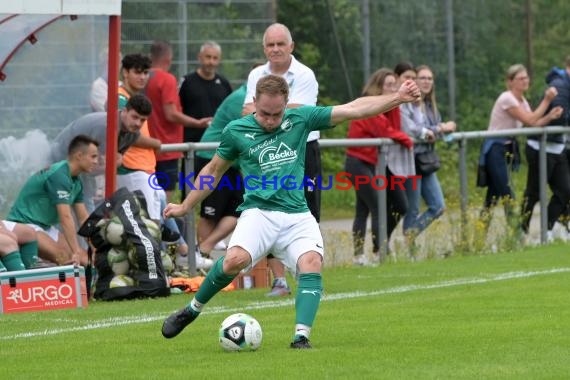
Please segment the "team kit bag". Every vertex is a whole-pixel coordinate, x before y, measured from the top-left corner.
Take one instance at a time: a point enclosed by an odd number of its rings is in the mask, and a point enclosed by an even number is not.
[[[79,235],[86,237],[96,249],[95,266],[97,273],[97,279],[95,285],[94,298],[102,300],[114,300],[150,297],[161,297],[171,295],[166,273],[161,260],[160,237],[160,228],[151,220],[147,218],[146,204],[143,194],[137,191],[133,193],[122,187],[95,210],[79,230]]]

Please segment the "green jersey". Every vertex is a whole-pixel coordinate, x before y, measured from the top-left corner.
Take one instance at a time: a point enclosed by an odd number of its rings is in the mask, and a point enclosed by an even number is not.
[[[224,100],[218,108],[214,116],[211,124],[205,131],[201,138],[200,142],[220,142],[222,131],[231,121],[241,118],[244,100],[246,95],[246,85],[243,85],[234,91],[228,96]],[[213,158],[215,151],[197,151],[196,155],[203,158],[211,160]],[[233,166],[237,168],[237,164]]]
[[[70,171],[69,162],[65,160],[54,163],[49,167],[38,172],[31,176],[24,185],[21,190],[7,217],[7,220],[23,223],[29,223],[34,224],[46,229],[59,223],[59,217],[57,212],[56,205],[61,204],[65,204],[70,205],[83,202],[81,182],[78,177],[72,177]]]
[[[254,115],[248,115],[238,120],[231,122],[223,131],[217,154],[225,160],[233,161],[239,159],[241,171],[244,177],[245,194],[243,203],[238,207],[239,211],[254,208],[292,213],[309,212],[304,194],[304,166],[307,136],[311,131],[332,128],[330,124],[332,107],[323,107],[305,106],[286,110],[281,125],[273,131],[269,132],[264,130],[256,121]],[[219,186],[223,186],[224,182],[222,178]]]

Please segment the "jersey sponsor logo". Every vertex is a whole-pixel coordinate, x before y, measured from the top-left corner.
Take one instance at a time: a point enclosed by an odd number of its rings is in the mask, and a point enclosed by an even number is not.
[[[259,144],[254,147],[250,147],[249,149],[249,153],[250,157],[252,155],[261,149],[265,148],[269,146],[277,141],[277,138],[273,137],[273,138],[268,139]]]
[[[281,166],[293,162],[297,159],[297,150],[292,150],[289,146],[282,142],[278,147],[272,146],[267,147],[260,152],[259,159],[260,168],[264,172],[276,170]]]
[[[57,190],[57,193],[58,199],[62,199],[69,200],[70,198],[70,193],[68,191],[64,190]]]

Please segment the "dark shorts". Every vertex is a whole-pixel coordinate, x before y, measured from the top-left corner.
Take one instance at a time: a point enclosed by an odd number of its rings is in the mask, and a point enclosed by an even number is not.
[[[220,182],[216,188],[207,198],[202,201],[200,209],[200,217],[217,222],[223,217],[230,216],[239,217],[241,212],[236,211],[239,205],[243,203],[244,187],[243,180],[240,173],[237,169],[230,167],[224,175],[228,179],[223,182]],[[196,174],[210,161],[197,156],[195,162]]]
[[[315,141],[308,142],[306,146],[305,167],[305,175],[311,179],[319,178],[322,174],[320,150],[318,140],[313,140]],[[318,223],[320,220],[321,190],[319,186],[314,186],[313,188],[305,187],[305,197],[310,211]]]
[[[177,159],[169,160],[157,161],[156,167],[156,171],[164,174],[167,178],[162,178],[162,176],[157,176],[157,181],[160,186],[166,191],[171,191],[175,190],[178,180],[178,166],[179,160]]]

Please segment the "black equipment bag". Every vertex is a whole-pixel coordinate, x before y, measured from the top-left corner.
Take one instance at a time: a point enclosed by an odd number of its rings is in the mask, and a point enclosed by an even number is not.
[[[170,295],[167,277],[161,262],[160,241],[151,234],[143,218],[146,213],[146,204],[143,194],[138,191],[131,193],[125,188],[121,188],[94,210],[79,230],[79,235],[88,238],[96,250],[94,265],[97,271],[97,279],[95,285],[94,298],[104,300],[114,300],[153,297],[161,297]],[[107,257],[108,252],[114,247],[105,239],[105,234],[100,232],[104,226],[103,222],[113,217],[118,218],[124,229],[121,246],[115,248],[128,252],[129,262],[128,274],[118,276],[113,271]],[[117,278],[120,280],[128,278],[129,284],[123,283],[117,286]]]

